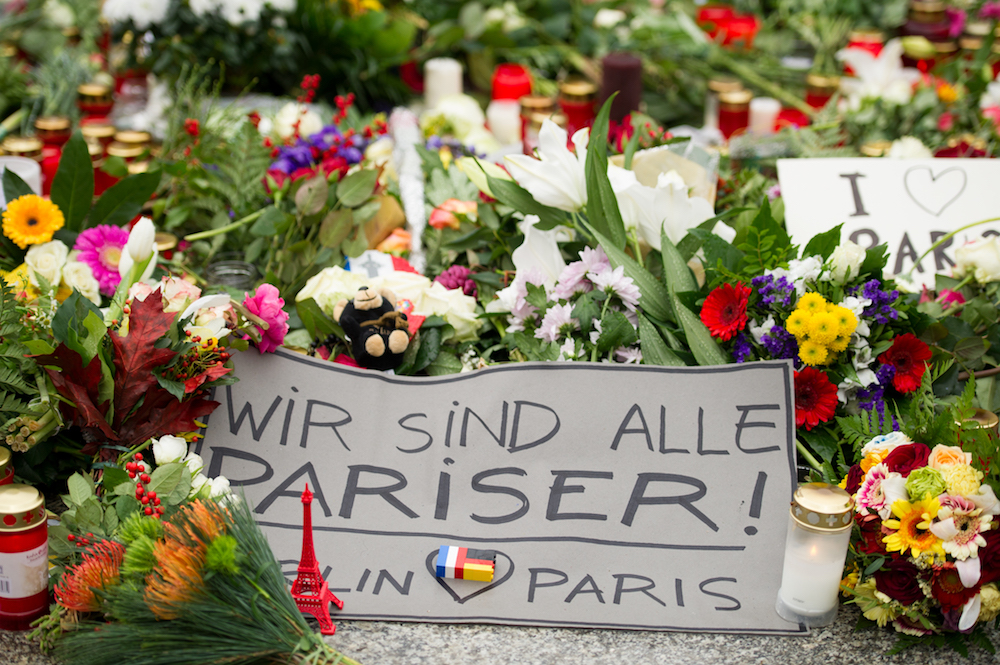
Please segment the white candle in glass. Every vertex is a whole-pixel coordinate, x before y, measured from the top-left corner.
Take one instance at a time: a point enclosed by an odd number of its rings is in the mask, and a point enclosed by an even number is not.
[[[782,107],[780,102],[774,98],[764,97],[755,97],[750,101],[749,116],[749,128],[752,133],[759,136],[766,136],[774,133],[777,119]]]
[[[433,110],[442,98],[448,95],[463,93],[462,76],[462,66],[460,62],[451,58],[434,58],[427,61],[424,69],[425,103],[428,110]]]
[[[4,170],[7,169],[16,174],[37,194],[41,194],[41,168],[39,163],[34,160],[25,157],[15,156],[0,156],[0,207],[6,207],[7,201],[3,192],[2,177]]]
[[[489,128],[500,144],[505,146],[518,143],[521,137],[521,127],[520,104],[517,100],[504,99],[491,101],[486,112]]]

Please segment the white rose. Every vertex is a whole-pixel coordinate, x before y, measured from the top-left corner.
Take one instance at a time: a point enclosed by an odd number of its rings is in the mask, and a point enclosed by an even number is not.
[[[211,482],[203,473],[198,473],[193,477],[191,487],[189,494],[189,498],[192,498],[201,495],[203,488],[209,488],[208,492],[210,494]]]
[[[352,299],[361,286],[370,285],[365,277],[359,274],[352,273],[339,266],[335,266],[323,270],[309,279],[296,296],[297,302],[313,298],[324,311],[332,312],[334,306],[340,298]],[[327,303],[331,303],[328,309]]]
[[[202,457],[195,453],[189,453],[183,460],[185,464],[193,475],[196,475],[200,473],[204,467],[204,461]]]
[[[421,119],[421,125],[433,121],[442,116],[451,125],[454,135],[460,140],[464,140],[465,136],[476,129],[484,127],[486,120],[485,114],[477,101],[473,98],[464,94],[451,94],[441,98],[435,108]]]
[[[848,240],[835,248],[830,260],[830,268],[833,281],[844,284],[856,278],[860,272],[860,268],[866,256],[866,251],[854,242]]]
[[[298,129],[300,137],[308,137],[319,132],[323,129],[323,123],[320,116],[303,105],[291,101],[283,107],[274,118],[274,131],[282,138],[289,138],[295,134],[295,123],[298,123]]]
[[[476,300],[456,289],[448,289],[438,282],[434,282],[425,292],[421,301],[419,312],[416,306],[414,312],[423,315],[438,315],[445,319],[455,330],[454,336],[449,339],[459,342],[477,339],[477,332],[483,323],[475,315]]]
[[[219,476],[211,481],[211,485],[210,496],[214,498],[231,493],[230,481],[225,476]]]
[[[188,445],[186,440],[180,437],[169,435],[165,435],[157,439],[153,440],[152,448],[154,457],[157,465],[161,465],[180,461],[187,455],[188,449]]]
[[[956,265],[955,272],[959,274],[972,273],[977,282],[983,284],[994,281],[1000,281],[1000,236],[992,236],[987,238],[983,238],[967,243],[955,250]]]
[[[612,28],[626,19],[626,15],[623,11],[614,9],[602,8],[595,15],[593,22],[594,28]]]
[[[39,283],[38,278],[43,278],[51,287],[56,288],[61,280],[61,270],[66,261],[69,251],[66,245],[57,239],[43,244],[30,246],[25,256],[25,262],[28,268],[29,278],[32,285],[38,287]]]
[[[908,445],[914,443],[908,436],[901,432],[893,432],[889,434],[877,436],[867,443],[861,450],[862,459],[871,453],[876,452],[880,453],[893,450],[901,445]]]
[[[934,156],[929,149],[918,139],[912,136],[905,136],[893,142],[886,157],[897,159],[929,159]]]
[[[96,305],[100,305],[101,299],[99,288],[99,283],[94,277],[91,269],[88,265],[81,262],[73,261],[69,261],[64,266],[62,272],[62,280],[64,285],[69,288],[77,290],[82,295]]]

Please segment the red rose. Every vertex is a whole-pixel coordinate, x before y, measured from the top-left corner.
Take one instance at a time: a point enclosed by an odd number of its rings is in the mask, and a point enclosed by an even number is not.
[[[981,566],[981,572],[980,583],[985,584],[1000,580],[1000,531],[998,531],[998,525],[994,524],[992,529],[980,535],[986,540],[986,547],[979,547],[978,554]]]
[[[846,480],[845,490],[852,496],[856,494],[865,475],[859,464],[854,464],[849,470]]]
[[[865,517],[859,517],[859,522],[861,541],[856,547],[857,551],[867,554],[885,554],[886,552],[883,540],[883,533],[881,527],[881,521],[877,514]]]
[[[874,573],[877,590],[905,605],[909,605],[925,598],[919,583],[920,577],[920,570],[907,559],[895,559],[882,569]]]
[[[890,472],[898,472],[905,478],[915,469],[926,466],[930,454],[930,450],[924,443],[914,443],[907,445],[901,445],[896,448],[885,458],[884,462]]]

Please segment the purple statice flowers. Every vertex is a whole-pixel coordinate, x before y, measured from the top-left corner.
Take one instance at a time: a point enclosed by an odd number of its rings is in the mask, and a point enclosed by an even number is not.
[[[898,290],[885,291],[881,289],[881,281],[874,279],[850,290],[848,293],[872,301],[862,312],[862,316],[872,318],[879,324],[886,324],[890,320],[898,319],[898,311],[891,306],[899,297]]]
[[[270,167],[268,171],[279,171],[289,175],[301,169],[309,169],[327,160],[340,158],[347,165],[357,164],[362,160],[365,143],[364,139],[356,135],[345,137],[335,125],[327,125],[320,131],[306,138],[298,138],[294,144],[277,147],[277,157]]]
[[[784,275],[775,279],[774,274],[765,274],[754,277],[751,281],[751,285],[761,296],[761,305],[769,307],[776,305],[790,306],[792,296],[795,292],[794,284]]]

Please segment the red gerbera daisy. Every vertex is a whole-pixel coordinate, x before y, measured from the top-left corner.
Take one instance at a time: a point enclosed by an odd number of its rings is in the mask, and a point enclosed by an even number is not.
[[[796,426],[810,430],[821,422],[829,421],[834,415],[838,400],[836,387],[829,379],[825,373],[811,366],[807,366],[801,372],[794,372]]]
[[[944,563],[934,567],[931,579],[931,589],[933,597],[939,602],[944,610],[959,610],[971,599],[980,592],[980,584],[976,584],[970,588],[965,587],[958,571],[953,563]]]
[[[726,342],[747,325],[748,318],[746,312],[751,289],[738,281],[735,285],[726,284],[716,288],[707,297],[700,313],[701,320],[708,328],[712,336]]]
[[[895,338],[891,347],[879,357],[879,363],[887,365],[893,365],[896,370],[892,382],[894,387],[901,393],[907,393],[917,389],[921,385],[921,380],[932,354],[928,346],[910,333],[906,333]]]

